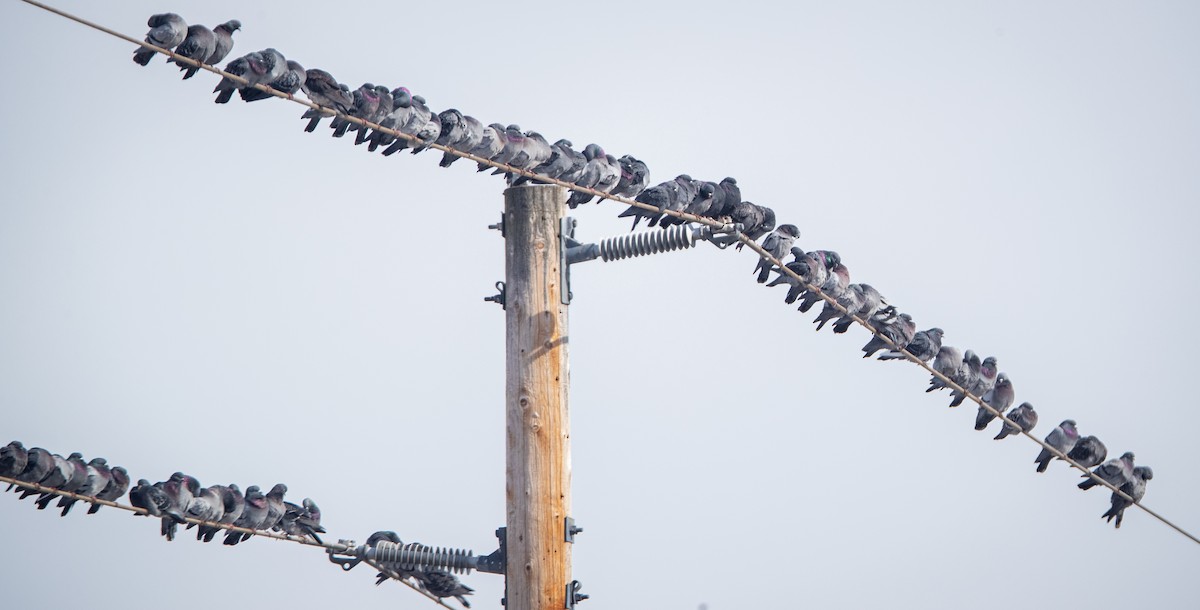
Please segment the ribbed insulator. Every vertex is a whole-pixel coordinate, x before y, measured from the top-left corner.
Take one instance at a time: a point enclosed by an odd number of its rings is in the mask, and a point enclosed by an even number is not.
[[[642,232],[606,239],[600,242],[601,258],[606,262],[670,251],[691,248],[694,244],[691,228],[685,225],[676,225],[663,230]]]
[[[432,547],[411,543],[403,545],[381,540],[374,547],[374,556],[375,560],[401,570],[409,571],[421,568],[438,568],[457,573],[469,573],[475,566],[475,556],[471,551],[450,548]]]

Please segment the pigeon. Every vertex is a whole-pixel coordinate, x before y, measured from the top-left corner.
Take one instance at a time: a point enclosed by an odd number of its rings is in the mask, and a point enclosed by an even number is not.
[[[520,169],[531,171],[547,162],[553,154],[553,148],[541,134],[535,131],[527,131],[523,149],[513,161],[512,165]],[[526,177],[518,174],[505,177],[511,185],[516,177]]]
[[[582,154],[573,150],[571,141],[565,139],[561,139],[550,146],[550,153],[546,160],[540,164],[531,168],[536,174],[552,179],[559,179],[573,183],[578,178],[577,174],[571,181],[561,177],[570,172],[576,171],[576,160],[582,160],[577,167],[580,173],[586,165],[586,159]],[[519,186],[529,181],[530,177],[519,175],[512,180],[511,186]]]
[[[270,530],[275,528],[283,517],[286,509],[284,503],[284,496],[287,491],[287,485],[280,483],[273,486],[271,490],[265,495],[268,508],[268,512],[263,524],[255,529]]]
[[[764,239],[761,245],[766,252],[777,259],[782,259],[785,253],[791,249],[792,245],[801,233],[796,226],[791,224],[785,224],[778,227]],[[765,258],[760,258],[757,262],[754,271],[758,273],[757,283],[766,283],[770,272],[774,268],[773,264]]]
[[[1105,461],[1107,457],[1107,447],[1097,438],[1091,435],[1079,438],[1074,446],[1067,454],[1068,458],[1074,461],[1084,468],[1090,468],[1098,465]]]
[[[23,470],[13,478],[17,481],[29,483],[38,483],[50,473],[56,466],[56,461],[53,455],[46,450],[39,447],[34,447],[27,450],[26,455],[26,464]],[[24,492],[29,488],[19,487],[17,492]],[[15,485],[11,482],[7,490],[12,490]]]
[[[214,49],[204,62],[206,65],[215,65],[224,59],[232,49],[234,43],[232,37],[233,33],[241,28],[241,22],[236,20],[231,20],[219,25],[212,30],[214,34],[215,42]],[[190,78],[190,74],[184,76],[184,79]]]
[[[204,489],[200,490],[188,507],[186,512],[187,516],[202,521],[219,522],[223,516],[225,503],[223,498],[224,486],[215,485]],[[196,535],[196,540],[203,540],[212,526],[200,525]],[[186,528],[191,529],[195,524],[190,522]]]
[[[858,300],[860,304],[857,309],[846,308],[850,313],[842,315],[833,325],[833,333],[840,334],[847,332],[850,326],[854,321],[854,316],[864,320],[869,320],[882,309],[886,307],[886,302],[883,296],[872,286],[868,284],[857,284],[860,294]],[[816,330],[820,330],[820,324]]]
[[[28,453],[24,446],[21,442],[15,440],[0,449],[0,476],[13,478],[20,474],[25,468],[28,461]]]
[[[269,511],[268,502],[258,486],[249,486],[244,495],[244,508],[242,513],[232,525],[242,528],[253,530],[261,529],[266,522]],[[250,538],[254,534],[235,531],[228,531],[223,544],[232,546]]]
[[[167,481],[156,483],[154,487],[159,488],[167,498],[174,510],[181,515],[186,515],[194,498],[200,491],[200,486],[198,480],[181,472],[175,472]],[[160,533],[169,541],[173,541],[177,530],[177,524],[185,521],[178,521],[172,515],[162,516]]]
[[[801,297],[798,311],[807,312],[818,302],[822,301],[822,295],[835,299],[843,295],[850,285],[849,269],[838,260],[833,265],[828,267],[828,273],[819,288],[819,292],[805,290]]]
[[[40,483],[44,486],[72,492],[86,481],[87,475],[87,467],[82,458],[82,454],[78,452],[73,452],[66,458],[60,460],[60,456],[56,456],[56,470],[52,470],[50,474]],[[36,502],[39,511],[45,509],[48,505],[58,495],[48,492],[43,492]]]
[[[982,361],[978,370],[978,374],[965,385],[960,384],[968,393],[986,401],[987,394],[993,387],[997,379],[997,358],[989,356]],[[966,394],[953,389],[951,407],[957,407],[965,400]]]
[[[1004,372],[997,376],[994,387],[981,397],[983,402],[990,406],[1002,415],[1010,408],[1015,400],[1015,393],[1011,381]],[[978,409],[975,425],[975,430],[983,430],[998,416],[982,405]]]
[[[315,104],[341,112],[346,113],[353,104],[352,96],[344,85],[340,85],[328,72],[320,69],[308,69],[301,88],[310,101]],[[301,116],[310,120],[305,129],[306,133],[314,131],[321,118],[325,116],[331,116],[330,112],[317,110],[310,108]]]
[[[885,337],[889,340],[899,349],[904,350],[915,336],[916,332],[915,324],[908,313],[899,313],[894,321],[886,324],[875,327],[878,335],[873,337],[862,349],[864,353],[863,358],[868,358],[874,355],[877,351],[887,348],[888,344],[884,341]]]
[[[698,187],[694,186],[695,182],[688,174],[680,174],[675,178],[645,189],[635,197],[635,201],[656,207],[657,211],[646,210],[632,205],[617,217],[634,217],[632,229],[634,231],[642,218],[648,219],[648,226],[656,226],[666,210],[682,211],[693,196]]]
[[[324,544],[317,534],[327,531],[320,525],[320,512],[314,501],[309,498],[305,498],[300,506],[290,502],[284,502],[285,511],[277,529],[289,535],[302,537],[307,536],[319,544]]]
[[[288,59],[285,63],[287,67],[286,71],[279,77],[268,84],[270,88],[290,96],[301,90],[307,77],[307,72],[298,62]],[[246,102],[258,101],[274,97],[273,95],[256,88],[244,88],[239,91],[240,97]]]
[[[442,123],[439,116],[431,112],[430,119],[426,121],[414,134],[419,140],[412,148],[411,153],[415,155],[429,148],[440,136],[442,127]]]
[[[416,136],[425,129],[428,123],[435,121],[440,122],[428,107],[423,97],[418,95],[411,95],[409,99],[409,107],[402,112],[403,117],[397,117],[394,129],[407,135]],[[397,138],[381,153],[385,156],[389,156],[410,146],[409,140],[403,138]]]
[[[607,182],[607,192],[615,188],[620,176],[619,164],[610,165],[609,159],[611,155],[606,154],[600,146],[594,143],[586,146],[583,152],[587,162],[581,176],[573,183],[577,186],[598,190],[604,190],[601,186],[602,180]],[[594,195],[581,191],[572,191],[567,203],[573,209],[592,200]]]
[[[184,41],[188,33],[188,27],[186,23],[178,14],[172,13],[153,14],[146,24],[151,28],[146,35],[145,42],[158,48],[170,50]],[[133,53],[133,61],[145,67],[157,52],[145,47],[138,47]]]
[[[110,469],[110,479],[108,485],[95,496],[99,499],[114,502],[121,498],[125,494],[129,487],[130,481],[127,471],[124,467],[117,466]],[[94,514],[100,509],[102,505],[98,503],[93,503],[88,510],[88,514]]]
[[[186,523],[186,520],[162,488],[152,485],[145,479],[140,479],[135,487],[128,492],[131,505],[146,510],[146,516],[170,519],[177,523]]]
[[[250,69],[245,76],[248,82],[244,88],[252,88],[257,84],[269,85],[284,75],[289,69],[286,58],[279,52],[273,48],[268,48],[247,56]]]
[[[222,524],[233,525],[241,516],[245,506],[244,498],[239,488],[235,483],[226,486],[218,485],[212,487],[217,493],[221,502],[221,514],[217,521]],[[222,528],[212,526],[200,525],[197,534],[197,540],[202,540],[207,543],[211,541]]]
[[[214,32],[205,26],[201,25],[191,25],[187,29],[185,38],[175,50],[177,54],[202,64],[208,63],[207,59],[213,54],[216,49],[217,40]],[[187,79],[194,75],[200,68],[183,62],[174,62],[179,64],[179,69],[185,73],[182,79]],[[174,61],[172,57],[168,62]]]
[[[224,71],[235,76],[247,78],[251,70],[251,57],[259,55],[256,51],[245,56],[232,60],[225,66]],[[226,103],[231,99],[234,92],[235,91],[245,86],[225,76],[212,91],[218,94],[215,103],[222,104]]]
[[[457,142],[446,146],[465,153],[470,153],[482,144],[485,134],[485,128],[479,120],[469,115],[462,115],[461,126],[462,134]],[[448,151],[443,153],[443,158],[439,163],[439,167],[448,167],[461,157]],[[446,133],[445,125],[443,125],[443,137]]]
[[[381,542],[391,542],[402,547],[403,543],[399,536],[393,531],[377,531],[369,536],[365,544],[369,548],[375,548]],[[386,572],[379,572],[376,582],[376,587],[391,577]]]
[[[742,201],[734,206],[730,213],[732,222],[743,225],[742,234],[752,241],[756,241],[775,229],[775,215],[772,209],[764,206],[760,206],[748,201]],[[740,251],[746,243],[739,241],[735,248]]]
[[[377,86],[371,83],[365,83],[351,93],[353,102],[346,114],[364,119],[374,115],[379,110],[381,101]],[[342,137],[349,131],[358,130],[358,124],[336,116],[330,126],[333,131],[333,137]]]
[[[456,109],[451,108],[437,114],[441,125],[440,134],[435,143],[441,145],[457,149],[465,136],[467,127],[464,115]]]
[[[462,584],[457,576],[446,570],[440,569],[423,569],[414,573],[423,589],[438,598],[455,597],[465,608],[470,608],[470,604],[463,596],[472,594],[474,590]]]
[[[649,179],[649,170],[645,163],[629,155],[624,155],[618,159],[620,174],[618,183],[611,193],[616,196],[631,198],[635,197],[647,187]]]
[[[1066,419],[1045,438],[1045,443],[1065,454],[1070,454],[1080,439],[1074,420]],[[1051,451],[1043,447],[1035,461],[1038,465],[1037,472],[1045,472],[1050,461],[1055,458]]]
[[[942,329],[935,327],[924,331],[917,332],[903,351],[912,355],[922,362],[929,362],[939,353],[944,333]],[[891,350],[879,355],[878,360],[893,360],[906,358],[901,351]]]
[[[412,108],[412,94],[406,87],[397,87],[390,92],[391,98],[391,110],[378,122],[381,128],[399,131],[411,118],[416,109]],[[396,135],[377,129],[367,136],[368,150],[372,152],[382,145],[389,145],[397,140]]]
[[[1145,494],[1148,481],[1153,478],[1153,470],[1147,466],[1138,466],[1133,469],[1131,479],[1119,487],[1120,491],[1131,497],[1134,502],[1140,502]],[[1111,523],[1115,517],[1114,527],[1119,528],[1123,520],[1123,513],[1128,506],[1132,505],[1131,501],[1126,499],[1114,491],[1110,497],[1111,508],[1101,516]]]
[[[831,266],[840,263],[840,257],[836,252],[820,250],[806,253],[801,248],[794,246],[790,249],[795,259],[784,266],[791,274],[787,273],[782,269],[777,269],[780,275],[766,286],[770,287],[783,283],[789,284],[789,290],[785,298],[785,303],[794,303],[801,294],[808,294],[808,286],[812,285],[821,288],[829,278]],[[794,278],[793,273],[800,278]]]
[[[1109,460],[1094,469],[1092,473],[1115,487],[1119,488],[1131,479],[1134,466],[1135,455],[1131,452],[1126,452],[1119,457]],[[1087,474],[1081,475],[1085,480],[1078,484],[1079,489],[1087,490],[1099,484],[1096,479]]]
[[[999,433],[994,438],[994,440],[1000,440],[1010,435],[1015,435],[1022,431],[1029,433],[1036,425],[1038,420],[1038,416],[1031,403],[1024,402],[1005,416],[1017,425],[1005,423]]]
[[[84,496],[96,496],[102,491],[107,488],[112,479],[111,473],[104,458],[97,457],[89,461],[86,466],[85,482],[74,489],[74,493]],[[56,506],[62,508],[61,515],[65,517],[77,500],[63,495]]]
[[[377,103],[371,108],[362,109],[352,108],[350,113],[355,116],[360,112],[365,113],[360,116],[363,120],[382,126],[382,122],[389,116],[394,109],[394,101],[390,90],[386,86],[378,85],[374,88],[375,95],[378,99]],[[357,131],[355,145],[359,145],[367,141],[373,133],[369,127],[352,123],[347,127],[347,131]]]
[[[708,215],[713,218],[722,218],[731,217],[733,211],[742,201],[740,189],[735,178],[730,177],[725,177],[718,185],[721,195],[717,200],[720,204],[719,206],[715,205],[710,208]]]
[[[955,382],[964,359],[962,354],[957,348],[950,346],[942,346],[934,357],[931,366],[938,373]],[[946,383],[939,377],[933,374],[930,381],[930,386],[924,391],[929,392],[947,387]]]

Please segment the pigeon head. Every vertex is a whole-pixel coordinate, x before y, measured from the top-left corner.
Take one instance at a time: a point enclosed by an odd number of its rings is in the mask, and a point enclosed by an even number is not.
[[[989,356],[982,361],[982,369],[990,376],[995,375],[996,370],[997,366],[997,358]]]
[[[735,178],[729,177],[725,177],[727,178],[722,179],[721,184],[733,185],[736,186],[737,182]]]
[[[835,267],[841,263],[840,255],[835,251],[825,251],[825,263],[827,268],[831,269]]]
[[[288,489],[285,484],[280,483],[273,486],[268,495],[272,496],[276,496],[281,498],[286,493]]]
[[[800,235],[800,230],[795,225],[791,224],[784,224],[779,226],[776,230],[781,234],[794,238],[798,238]]]
[[[393,109],[405,108],[409,108],[413,102],[411,93],[406,87],[399,87],[391,91],[393,102]]]
[[[1070,428],[1074,428],[1078,424],[1074,421],[1076,420],[1068,419],[1062,422],[1059,426],[1065,429]]]
[[[412,95],[411,98],[412,101],[422,106],[426,105],[427,103],[426,99],[420,95]]]
[[[585,157],[589,160],[605,156],[603,149],[598,145],[593,143],[587,145],[584,150]]]
[[[1132,462],[1135,458],[1134,452],[1126,452],[1121,455],[1120,459],[1123,461],[1128,461]]]
[[[248,497],[255,495],[262,496],[260,487],[256,485],[252,485],[246,489],[245,494]],[[231,484],[231,489],[234,488]]]
[[[1153,479],[1153,472],[1151,468],[1147,466],[1138,466],[1133,471],[1134,475],[1139,477],[1144,480],[1149,480]]]
[[[928,335],[940,341],[944,336],[944,332],[941,328],[933,327],[926,331]]]
[[[83,456],[80,452],[74,452],[69,455],[67,459],[70,460],[77,459],[81,460]]]
[[[563,147],[565,148],[569,148],[573,147],[572,142],[566,139],[560,139],[559,141],[555,142],[555,146]]]
[[[234,19],[219,25],[218,28],[221,28],[231,32],[240,30],[242,26],[241,21]]]
[[[137,486],[142,487],[146,487],[150,486],[150,484],[148,480],[143,478],[144,479],[139,479],[137,482]]]
[[[716,189],[716,185],[710,182],[706,182],[701,185],[699,193],[701,198],[705,199],[709,199],[713,197],[715,193]]]
[[[94,467],[99,466],[103,466],[107,464],[107,461],[103,458],[97,457],[92,459],[88,463],[89,465]]]
[[[1010,380],[1005,373],[1000,373],[997,378],[996,385],[998,387],[1006,387],[1012,384]]]

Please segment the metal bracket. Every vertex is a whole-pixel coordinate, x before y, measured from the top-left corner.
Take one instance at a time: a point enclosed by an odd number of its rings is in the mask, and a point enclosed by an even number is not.
[[[496,530],[495,534],[499,542],[499,546],[497,550],[488,555],[477,558],[477,570],[481,572],[485,572],[505,575],[507,564],[506,527],[501,527]]]
[[[356,548],[354,541],[350,540],[338,540],[339,543],[348,549],[347,551],[340,553],[331,548],[326,549],[329,560],[333,563],[339,565],[343,571],[349,571],[363,561],[363,558],[355,554]]]
[[[484,302],[494,302],[501,305],[502,309],[506,309],[506,285],[504,281],[499,281],[494,284],[498,291],[498,294],[488,297],[484,297]]]
[[[573,518],[569,517],[564,517],[564,538],[565,542],[574,543],[575,541],[575,535],[584,531],[582,527],[577,527]]]
[[[572,610],[580,602],[590,598],[590,596],[579,592],[582,586],[579,580],[572,580],[566,587],[565,609]]]
[[[500,232],[502,236],[506,238],[504,219],[503,212],[501,213],[501,219],[498,223],[492,224],[487,227],[490,230],[496,230]]]
[[[576,223],[575,219],[571,217],[563,217],[560,221],[560,229],[559,233],[560,243],[560,300],[563,305],[569,305],[573,297],[570,280],[570,271],[571,261],[569,255],[570,250],[580,245],[574,238]]]

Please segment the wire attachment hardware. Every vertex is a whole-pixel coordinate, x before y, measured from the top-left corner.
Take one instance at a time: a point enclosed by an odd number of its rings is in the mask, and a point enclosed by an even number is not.
[[[502,281],[497,281],[495,284],[496,289],[498,290],[498,294],[488,297],[484,297],[484,302],[494,302],[500,305],[502,309],[506,309],[506,284]]]
[[[578,580],[572,580],[566,587],[565,610],[573,610],[579,602],[589,599],[589,595],[580,593],[583,584]]]
[[[329,560],[333,563],[338,565],[344,571],[349,571],[363,561],[363,558],[357,555],[354,541],[342,539],[338,541],[340,545],[349,550],[345,551],[338,551],[333,548],[327,548],[326,550]]]

